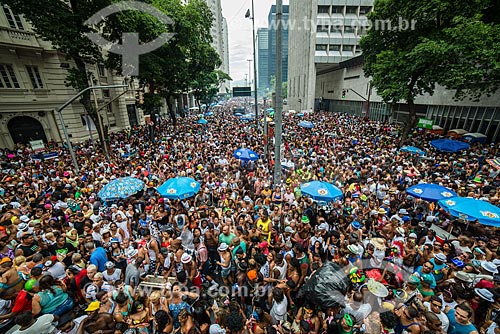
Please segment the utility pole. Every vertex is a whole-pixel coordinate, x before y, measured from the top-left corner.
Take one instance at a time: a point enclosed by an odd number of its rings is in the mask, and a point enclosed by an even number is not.
[[[276,73],[276,99],[275,122],[275,145],[274,168],[274,185],[277,186],[281,184],[281,154],[282,120],[283,103],[282,88],[282,45],[283,45],[282,41],[283,37],[282,33],[283,29],[283,24],[282,20],[283,14],[283,4],[282,0],[276,0],[276,19],[277,23],[276,38],[276,62],[277,66]]]
[[[92,91],[94,99],[96,115],[98,120],[98,127],[104,142],[102,143],[104,150],[105,155],[109,163],[110,160],[108,148],[106,141],[104,130],[101,117],[99,110],[98,100],[97,95],[95,89],[92,89]],[[90,87],[95,87],[95,84],[93,80],[91,80],[92,86]]]
[[[266,98],[264,95],[263,100],[264,122],[264,136],[265,140],[264,153],[266,157],[266,161],[270,161],[268,159],[268,148],[269,142],[268,129],[268,125],[267,120],[268,114],[266,108]]]
[[[76,158],[69,136],[62,114],[62,112],[65,108],[82,95],[87,91],[96,89],[113,88],[128,88],[128,83],[121,85],[105,85],[91,86],[84,89],[67,101],[62,105],[55,110],[58,114],[65,137],[65,140],[67,145],[74,165],[76,174],[79,174],[79,167]]]
[[[259,124],[258,115],[258,106],[257,85],[257,74],[256,47],[256,42],[255,21],[255,17],[254,0],[252,0],[252,27],[253,47],[254,69],[254,89],[255,117],[257,126]]]

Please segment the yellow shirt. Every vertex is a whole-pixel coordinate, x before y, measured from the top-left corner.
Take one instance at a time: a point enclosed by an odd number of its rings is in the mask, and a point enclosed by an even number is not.
[[[261,219],[260,217],[256,224],[257,228],[258,229],[259,229],[266,234],[267,234],[267,237],[264,236],[266,235],[261,235],[261,240],[269,242],[271,234],[270,231],[271,220],[269,218],[265,221],[262,221],[262,217]]]

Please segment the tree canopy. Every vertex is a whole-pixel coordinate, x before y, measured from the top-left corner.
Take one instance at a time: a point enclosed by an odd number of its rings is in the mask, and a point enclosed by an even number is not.
[[[86,20],[103,8],[119,1],[116,0],[44,0],[42,6],[38,0],[7,0],[2,1],[11,7],[15,12],[23,14],[32,25],[37,35],[41,38],[51,42],[55,49],[66,55],[75,65],[68,70],[67,85],[79,90],[87,88],[92,77],[89,72],[88,65],[105,62],[107,67],[121,73],[121,56],[110,53],[105,53],[85,35],[90,32],[100,32],[108,41],[119,42],[124,32],[138,32],[141,43],[147,43],[164,32],[171,32],[175,34],[168,43],[150,53],[141,55],[139,59],[139,74],[137,78],[142,86],[151,89],[145,96],[145,108],[151,111],[162,104],[162,99],[166,98],[173,121],[175,122],[175,114],[170,100],[181,93],[189,90],[189,84],[197,79],[199,75],[204,75],[218,68],[220,60],[212,55],[216,51],[210,46],[211,40],[210,31],[213,21],[213,14],[203,0],[192,0],[184,6],[179,0],[145,0],[141,1],[156,7],[173,20],[172,26],[165,26],[153,16],[132,10],[115,14],[103,19],[98,26],[93,27],[83,24]],[[81,101],[93,119],[97,121],[97,113],[90,100],[90,92],[83,95]],[[100,132],[101,143],[105,141]]]
[[[500,40],[498,15],[486,15],[496,3],[492,0],[473,0],[464,2],[451,0],[421,0],[409,1],[387,0],[376,0],[373,11],[368,15],[371,27],[360,43],[363,50],[365,76],[371,77],[372,83],[383,100],[388,103],[406,102],[409,107],[409,120],[403,136],[403,142],[410,128],[416,124],[415,98],[426,93],[432,95],[437,85],[456,90],[455,98],[459,99],[470,98],[477,99],[483,94],[491,94],[500,87],[500,65],[498,55],[500,51]]]

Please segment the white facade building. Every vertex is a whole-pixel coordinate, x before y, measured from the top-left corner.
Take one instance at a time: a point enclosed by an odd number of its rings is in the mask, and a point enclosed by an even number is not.
[[[322,71],[337,67],[339,63],[354,57],[360,54],[359,41],[366,30],[367,21],[366,14],[372,10],[373,0],[312,0],[308,1],[290,0],[289,46],[301,45],[301,47],[289,47],[288,102],[290,109],[308,110],[314,107],[316,83],[316,75]]]
[[[41,139],[61,143],[64,139],[62,125],[54,110],[78,93],[74,89],[65,85],[67,69],[73,66],[63,55],[55,50],[50,43],[37,38],[30,25],[22,16],[15,13],[6,5],[0,7],[0,147],[12,148],[17,143],[27,143],[32,140]],[[104,119],[104,125],[108,127],[110,132],[118,131],[143,122],[143,115],[135,107],[135,94],[130,92],[117,99],[101,112]],[[63,111],[63,119],[72,142],[76,143],[88,139],[90,135],[85,110],[77,100]],[[92,65],[88,67],[100,85],[111,85],[122,84],[123,78],[114,75],[102,65]],[[97,91],[98,106],[103,106],[124,90],[120,88]],[[94,126],[90,123],[90,130],[94,139],[98,137]]]

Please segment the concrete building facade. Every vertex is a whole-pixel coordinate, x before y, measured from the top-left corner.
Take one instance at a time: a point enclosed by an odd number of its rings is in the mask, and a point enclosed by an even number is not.
[[[407,105],[403,102],[392,105],[384,103],[374,88],[370,87],[370,79],[364,76],[362,56],[340,63],[338,68],[317,75],[315,94],[316,95],[314,110],[324,110],[336,112],[343,112],[381,121],[394,121],[402,123],[407,121],[408,109]],[[478,103],[470,100],[457,101],[453,99],[455,91],[449,90],[437,85],[433,95],[423,95],[416,98],[415,102],[418,116],[433,120],[435,125],[439,125],[447,131],[454,129],[464,129],[470,132],[479,132],[487,135],[490,141],[500,141],[500,91],[489,97],[483,96]],[[345,90],[345,98],[342,98],[343,90]]]
[[[316,84],[316,76],[324,71],[337,67],[339,63],[361,54],[359,43],[362,35],[366,33],[367,20],[366,15],[372,10],[373,0],[314,0],[308,1],[290,0],[289,44],[302,46],[289,48],[288,103],[291,109],[307,110],[314,107]]]
[[[270,86],[269,69],[269,33],[268,28],[258,28],[257,31],[257,75],[258,91],[259,95],[263,95]]]
[[[212,39],[212,47],[216,50],[220,57],[222,61],[222,65],[219,69],[229,74],[229,57],[228,34],[227,22],[226,21],[222,14],[221,0],[205,0],[208,6],[213,14],[214,20],[212,26],[210,30]],[[229,89],[229,82],[224,82],[221,86],[219,90],[219,94],[225,94],[227,89]]]
[[[74,89],[65,85],[67,69],[74,65],[52,47],[51,43],[37,38],[30,25],[22,16],[15,13],[6,4],[0,7],[0,147],[12,148],[15,144],[40,139],[47,141],[63,142],[62,125],[54,110],[78,93]],[[135,94],[130,92],[117,99],[101,112],[104,120],[104,125],[108,127],[110,132],[118,131],[145,122],[142,114],[135,106]],[[72,142],[80,142],[88,139],[91,132],[93,137],[97,138],[95,126],[89,122],[83,106],[77,101],[66,108],[63,113],[64,122]],[[88,66],[99,84],[106,85],[123,84],[123,78],[115,75],[101,64]],[[97,92],[97,99],[100,107],[122,93],[124,89],[107,89]]]

